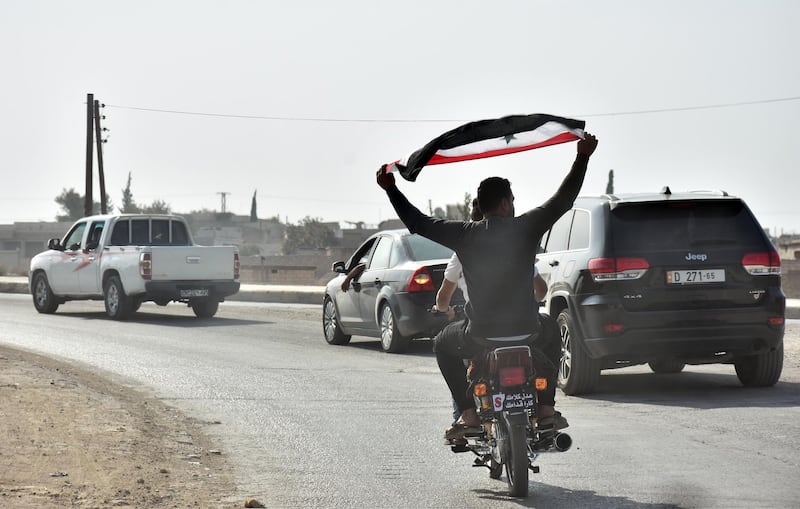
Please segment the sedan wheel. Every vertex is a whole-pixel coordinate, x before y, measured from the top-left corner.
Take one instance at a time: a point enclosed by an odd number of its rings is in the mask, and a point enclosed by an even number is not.
[[[381,348],[386,352],[393,353],[402,353],[406,351],[408,346],[409,340],[401,335],[397,329],[394,314],[389,304],[385,302],[381,308],[380,317]]]
[[[351,336],[345,334],[340,327],[335,305],[331,299],[326,296],[323,307],[323,332],[327,343],[334,345],[344,345],[349,343]]]

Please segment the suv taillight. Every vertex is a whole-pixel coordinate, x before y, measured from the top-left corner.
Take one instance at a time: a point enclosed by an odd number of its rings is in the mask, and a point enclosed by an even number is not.
[[[408,292],[436,291],[433,280],[427,267],[421,267],[414,272],[410,278],[407,287]]]
[[[239,255],[238,253],[234,253],[234,261],[233,265],[234,273],[234,280],[239,280],[240,278],[240,260]]]
[[[140,253],[139,264],[139,272],[142,279],[148,280],[152,280],[152,257],[151,253]]]
[[[589,261],[588,267],[593,279],[597,282],[616,280],[628,280],[637,279],[643,276],[650,266],[647,260],[643,258],[596,258]]]
[[[767,252],[762,252],[748,253],[743,256],[741,261],[742,265],[747,272],[752,275],[781,275],[781,262],[779,254],[775,251],[769,251]]]

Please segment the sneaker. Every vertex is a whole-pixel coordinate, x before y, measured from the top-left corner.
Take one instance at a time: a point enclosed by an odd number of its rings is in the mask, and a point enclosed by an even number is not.
[[[476,426],[469,426],[462,423],[455,422],[451,427],[446,430],[445,435],[445,440],[454,440],[463,439],[467,435],[480,433],[482,429],[480,425]]]

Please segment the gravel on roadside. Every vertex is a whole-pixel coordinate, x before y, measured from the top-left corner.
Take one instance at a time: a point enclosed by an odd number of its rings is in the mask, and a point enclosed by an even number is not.
[[[114,383],[87,370],[32,353],[0,346],[0,507],[17,508],[110,507],[131,507],[139,509],[177,507],[242,507],[244,502],[235,499],[235,485],[223,452],[210,441],[203,429],[214,424],[191,419],[153,397]]]

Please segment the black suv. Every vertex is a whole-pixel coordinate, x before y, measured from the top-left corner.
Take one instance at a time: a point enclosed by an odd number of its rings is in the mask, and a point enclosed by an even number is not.
[[[537,266],[550,285],[545,310],[558,319],[562,340],[562,356],[558,384],[567,395],[589,392],[597,385],[601,370],[647,363],[655,373],[678,373],[688,364],[733,363],[740,382],[746,386],[773,386],[782,372],[785,301],[780,278],[780,259],[772,243],[743,200],[723,192],[694,192],[674,194],[666,187],[661,193],[578,197],[572,210],[560,218],[543,238]]]

